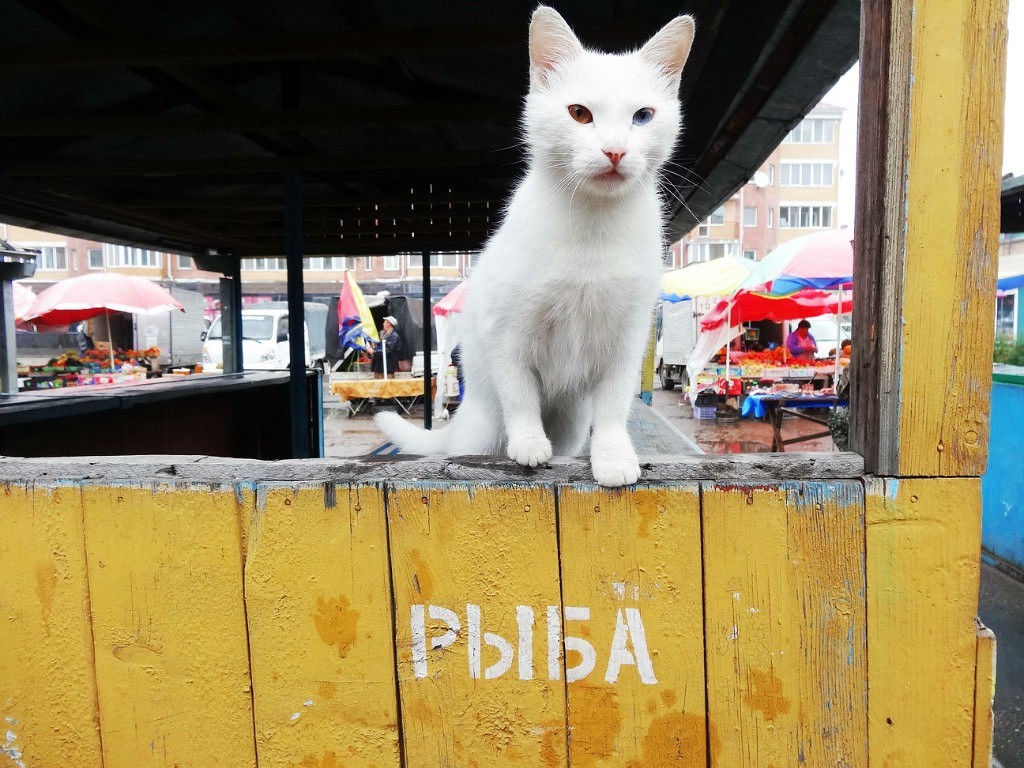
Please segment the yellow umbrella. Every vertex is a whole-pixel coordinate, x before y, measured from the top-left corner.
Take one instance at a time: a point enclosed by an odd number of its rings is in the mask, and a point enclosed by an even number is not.
[[[748,275],[756,262],[729,256],[706,262],[695,263],[663,275],[661,286],[662,290],[661,299],[672,302],[682,301],[686,298],[702,296],[727,296],[732,294]]]

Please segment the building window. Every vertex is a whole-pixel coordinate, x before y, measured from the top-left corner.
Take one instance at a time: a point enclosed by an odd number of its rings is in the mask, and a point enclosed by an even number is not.
[[[781,164],[780,175],[780,186],[789,187],[801,186],[808,187],[828,187],[833,186],[834,164],[830,162],[821,162],[817,163],[809,162],[786,162]]]
[[[145,249],[118,245],[104,244],[106,265],[117,267],[160,267],[162,263],[161,253]]]
[[[773,228],[774,224],[774,209],[770,208],[767,211],[767,221],[766,223],[768,229]]]
[[[435,253],[430,254],[430,263],[431,267],[454,268],[458,268],[458,253],[451,252]]]
[[[364,271],[369,272],[374,271],[374,261],[373,257],[364,257]]]
[[[400,268],[400,258],[396,255],[391,255],[383,257],[383,267],[385,271],[398,271]]]
[[[1013,290],[1005,295],[997,297],[995,334],[997,338],[1007,338],[1014,340],[1017,334],[1016,320],[1017,316],[1017,304],[1018,290]]]
[[[709,242],[695,243],[691,244],[691,257],[690,262],[704,262],[713,260],[727,256],[734,256],[737,251],[737,243],[725,241],[727,242]]]
[[[182,270],[191,270],[195,268],[192,257],[186,255],[178,254],[177,257],[177,269]]]
[[[104,265],[104,261],[102,248],[91,248],[87,250],[88,269],[102,269]]]
[[[835,139],[835,126],[837,122],[835,119],[815,118],[806,118],[797,125],[785,138],[784,143],[797,143],[832,144]]]
[[[411,253],[407,255],[407,266],[411,269],[422,269],[423,262],[421,253]]]
[[[752,206],[745,206],[743,209],[743,227],[755,227],[757,224],[757,208]]]
[[[247,260],[246,268],[255,271],[286,271],[286,258],[258,258]]]
[[[713,226],[725,224],[725,211],[724,206],[721,206],[708,217],[708,223]]]
[[[769,164],[768,169],[768,185],[773,186],[775,182],[774,175],[775,169],[773,164]]]
[[[802,206],[780,206],[779,228],[832,228],[833,208],[827,205],[804,205]]]
[[[64,246],[45,246],[33,245],[25,247],[40,251],[40,255],[36,258],[36,264],[38,269],[49,270],[67,270],[66,250]]]
[[[754,261],[756,261],[756,250],[743,250],[743,258]]]

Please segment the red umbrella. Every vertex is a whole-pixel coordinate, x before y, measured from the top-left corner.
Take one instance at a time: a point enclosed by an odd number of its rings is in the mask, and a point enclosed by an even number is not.
[[[22,322],[24,316],[28,311],[36,298],[35,293],[28,287],[18,282],[13,282],[14,315],[16,323]]]
[[[701,320],[701,327],[705,330],[710,330],[728,322],[733,326],[748,322],[767,320],[778,322],[785,320],[799,319],[840,312],[850,312],[852,308],[852,296],[848,293],[842,294],[842,302],[836,293],[806,289],[791,295],[780,297],[742,290],[729,299],[721,301]]]
[[[63,326],[111,312],[123,312],[132,314],[153,315],[177,309],[184,312],[184,307],[164,288],[145,278],[109,272],[103,272],[66,279],[49,287],[38,295],[23,320],[51,326]]]
[[[440,300],[432,309],[433,314],[441,316],[446,316],[452,313],[461,312],[465,298],[468,282],[465,280],[461,282]]]
[[[49,287],[38,295],[22,320],[50,326],[62,326],[106,314],[109,334],[109,313],[114,312],[147,315],[158,314],[176,309],[184,312],[184,306],[179,302],[164,288],[145,278],[110,272],[102,272],[66,279]],[[111,345],[111,366],[113,369],[113,349]]]

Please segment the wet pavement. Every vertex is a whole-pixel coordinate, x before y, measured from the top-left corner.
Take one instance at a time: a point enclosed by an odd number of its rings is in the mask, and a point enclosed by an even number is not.
[[[979,619],[995,633],[997,646],[997,675],[994,714],[993,753],[1004,768],[1024,768],[1024,584],[989,565],[982,563]]]
[[[653,406],[666,421],[706,453],[757,453],[771,451],[771,428],[767,422],[753,419],[695,419],[691,405],[682,402],[680,391],[664,391],[659,389],[654,391]],[[385,442],[383,435],[376,429],[371,414],[365,411],[354,417],[348,417],[348,409],[340,403],[338,397],[330,394],[325,387],[324,403],[325,421],[325,452],[326,456],[349,457],[363,455],[373,451]],[[823,426],[801,419],[786,416],[783,425],[783,435],[787,438],[807,435],[825,430]],[[836,451],[830,436],[798,444],[798,450],[811,452]],[[410,418],[422,424],[423,410],[422,405],[413,408]]]

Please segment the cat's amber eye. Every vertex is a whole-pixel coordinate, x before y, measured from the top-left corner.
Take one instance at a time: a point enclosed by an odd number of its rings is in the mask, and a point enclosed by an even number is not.
[[[634,125],[641,126],[647,124],[653,119],[655,112],[654,108],[641,108],[634,113],[632,121]]]
[[[593,122],[593,116],[589,109],[584,106],[577,104],[569,105],[568,110],[573,119],[582,124],[588,124]]]

